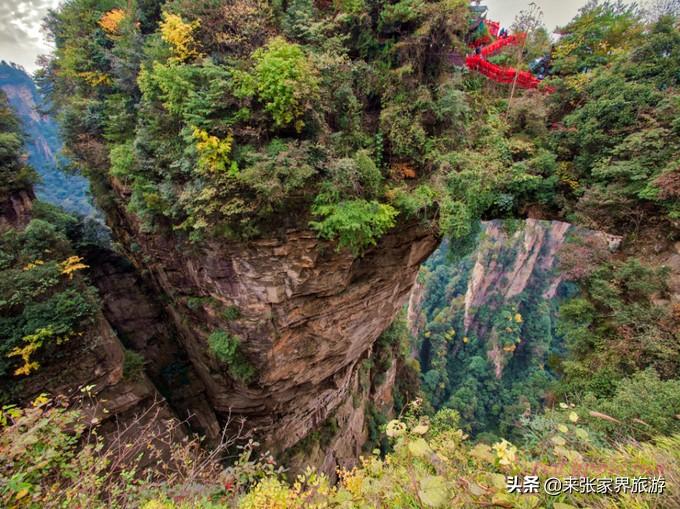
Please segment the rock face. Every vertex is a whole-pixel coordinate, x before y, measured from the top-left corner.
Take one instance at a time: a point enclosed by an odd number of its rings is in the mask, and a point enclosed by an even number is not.
[[[280,452],[290,448],[337,413],[345,420],[338,436],[342,444],[363,443],[357,422],[364,418],[345,409],[356,393],[358,365],[407,300],[420,265],[436,247],[437,239],[432,232],[415,223],[404,226],[384,236],[376,247],[358,258],[346,252],[337,252],[333,244],[321,241],[309,230],[288,230],[279,237],[244,243],[207,243],[198,248],[180,244],[176,239],[143,233],[132,218],[121,212],[112,228],[138,267],[146,271],[157,292],[168,296],[166,310],[179,334],[178,338],[195,372],[203,384],[211,407],[221,423],[242,416],[272,451]],[[211,353],[207,336],[219,329],[239,338],[242,351],[257,372],[254,381],[245,386],[230,377],[228,368]],[[339,450],[329,445],[327,453],[319,462],[329,472],[334,471]],[[351,457],[356,460],[357,447],[352,446]],[[237,310],[237,317],[229,316],[229,310]]]
[[[544,274],[552,269],[555,265],[557,253],[564,243],[570,224],[556,221],[549,222],[527,219],[524,228],[509,237],[499,222],[490,222],[485,227],[485,237],[482,245],[477,251],[475,263],[471,273],[465,298],[465,308],[464,323],[465,329],[481,336],[488,332],[488,325],[475,320],[480,306],[496,301],[500,304],[511,300],[521,294],[532,284],[539,274]],[[542,290],[542,297],[548,300],[553,298],[562,279],[559,274],[554,274]]]
[[[407,322],[410,332],[413,337],[417,337],[420,332],[423,328],[425,324],[425,318],[422,314],[422,304],[426,294],[426,286],[421,281],[416,280],[408,302],[407,315]]]
[[[479,313],[483,306],[494,311],[509,303],[515,302],[525,291],[540,292],[540,298],[549,301],[555,297],[557,289],[564,277],[558,272],[552,270],[556,265],[556,254],[564,243],[571,224],[555,221],[551,222],[527,219],[523,228],[510,237],[498,222],[487,223],[485,230],[485,237],[477,252],[474,266],[471,272],[465,299],[464,327],[467,335],[471,333],[487,339],[487,355],[494,367],[496,378],[501,379],[503,370],[514,351],[514,347],[505,348],[498,342],[498,334],[489,320],[479,319]],[[519,344],[520,348],[524,348],[525,344]]]
[[[467,369],[466,364],[455,356],[470,343],[471,352],[476,352],[480,342],[497,378],[502,379],[504,369],[517,353],[523,358],[542,359],[552,334],[555,310],[551,303],[564,276],[555,270],[558,252],[565,242],[570,225],[562,222],[526,219],[515,232],[509,233],[500,220],[484,223],[478,246],[473,253],[456,262],[448,256],[449,246],[445,243],[423,267],[421,277],[423,284],[415,287],[409,302],[408,325],[414,337],[419,338],[418,354],[426,379],[428,370],[443,374],[446,370]],[[438,327],[447,327],[455,333],[455,337],[444,338]],[[531,317],[534,324],[523,331],[523,313]]]
[[[31,216],[32,204],[34,197],[32,190],[28,189],[14,192],[5,197],[0,197],[0,231],[10,228],[22,228],[26,226],[30,220]]]
[[[91,267],[88,275],[99,291],[101,297],[103,314],[127,349],[139,353],[144,359],[146,373],[158,391],[165,398],[177,417],[188,422],[194,430],[212,440],[216,440],[220,431],[220,425],[205,396],[205,387],[195,373],[183,349],[177,340],[178,333],[158,302],[153,298],[144,282],[126,259],[114,252],[103,248],[91,247],[84,253],[87,264]]]

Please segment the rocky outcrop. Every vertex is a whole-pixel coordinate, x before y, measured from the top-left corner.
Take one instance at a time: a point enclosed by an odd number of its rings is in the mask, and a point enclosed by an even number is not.
[[[554,299],[564,275],[555,270],[558,252],[563,245],[570,227],[568,223],[527,219],[516,232],[509,234],[500,221],[493,221],[485,224],[480,243],[474,255],[472,268],[467,276],[467,289],[463,300],[455,299],[451,300],[451,308],[453,312],[463,307],[463,334],[484,342],[488,358],[494,368],[496,377],[500,379],[506,366],[517,350],[537,349],[533,356],[537,358],[543,358],[543,342],[533,338],[521,337],[521,330],[512,342],[507,335],[501,340],[502,334],[511,332],[504,323],[498,330],[494,324],[503,309],[510,312],[513,317],[519,312],[519,323],[523,312],[547,314],[546,319],[552,320],[551,310],[546,308],[539,311],[537,303],[541,301],[548,302]]]
[[[127,349],[136,352],[144,358],[145,372],[179,419],[187,421],[193,429],[211,441],[218,439],[221,428],[205,396],[205,388],[195,373],[183,349],[177,340],[178,334],[169,318],[150,292],[134,268],[125,258],[110,250],[98,247],[90,247],[83,253],[90,268],[89,275],[101,295],[102,312]]]
[[[527,219],[523,227],[510,237],[499,222],[486,223],[483,243],[477,251],[475,262],[469,281],[465,301],[464,325],[466,330],[483,336],[489,331],[488,324],[475,321],[480,306],[496,302],[496,307],[510,301],[526,290],[539,274],[546,274],[555,267],[557,251],[563,246],[570,224],[554,221],[550,222]],[[547,285],[542,285],[542,298],[552,300],[563,277],[556,273],[550,277]]]
[[[28,399],[41,393],[46,392],[54,396],[79,397],[83,387],[97,401],[92,413],[105,425],[110,421],[113,428],[115,421],[124,426],[134,420],[133,416],[143,414],[152,404],[157,410],[155,414],[162,426],[162,419],[174,420],[175,416],[153,384],[142,372],[132,376],[125,376],[125,350],[111,326],[102,314],[98,314],[92,325],[86,329],[83,335],[72,339],[56,351],[50,352],[49,361],[44,363],[39,371],[21,381],[20,386],[22,395]]]
[[[30,220],[31,216],[32,205],[34,197],[32,190],[28,189],[11,192],[7,197],[0,197],[0,232],[9,228],[22,228],[26,226]]]
[[[179,333],[179,339],[196,373],[204,385],[211,406],[222,424],[229,418],[243,417],[273,451],[280,452],[290,448],[344,408],[355,394],[358,364],[408,299],[419,267],[437,245],[437,237],[417,223],[406,225],[384,236],[377,246],[360,257],[337,251],[333,244],[320,241],[312,231],[301,229],[288,230],[279,236],[245,243],[205,243],[201,247],[185,245],[173,238],[146,234],[137,226],[134,219],[121,213],[113,228],[137,266],[147,272],[157,291],[168,296],[166,311]],[[257,371],[256,379],[246,386],[230,377],[228,367],[212,354],[208,345],[208,335],[219,329],[239,338],[244,354]],[[342,443],[362,443],[358,425],[349,425],[357,416],[351,411],[343,428]],[[331,462],[326,456],[321,461],[331,472],[330,463],[337,462],[338,450],[328,446],[337,459]],[[238,310],[238,318],[227,318],[228,310]],[[356,446],[348,456],[356,459]]]
[[[425,324],[425,318],[422,314],[422,304],[426,294],[426,285],[417,279],[409,298],[407,310],[407,322],[410,333],[414,337],[418,336]]]
[[[270,234],[267,238],[247,243],[207,241],[199,246],[187,244],[173,235],[148,234],[126,210],[127,190],[115,183],[107,218],[134,269],[127,267],[119,257],[100,251],[87,254],[93,283],[100,289],[103,315],[127,348],[143,356],[146,376],[181,420],[188,417],[193,429],[215,441],[223,424],[243,418],[273,452],[285,452],[332,417],[339,422],[337,433],[317,459],[327,472],[356,460],[365,438],[364,409],[374,395],[359,388],[359,364],[408,298],[419,266],[437,246],[437,236],[417,223],[400,226],[361,258],[337,251],[334,243],[320,242],[315,234],[304,227]],[[240,348],[257,375],[246,385],[232,378],[229,365],[217,359],[208,346],[208,336],[221,330],[240,340]],[[25,77],[17,67],[4,66],[0,80],[29,127],[47,120],[35,111],[36,96],[26,86]],[[93,142],[86,158],[93,167],[107,168],[108,157],[104,148]],[[377,398],[385,408],[391,404],[390,386],[383,386]],[[52,156],[34,139],[28,147],[32,154]],[[290,222],[306,226],[309,220],[297,217]]]

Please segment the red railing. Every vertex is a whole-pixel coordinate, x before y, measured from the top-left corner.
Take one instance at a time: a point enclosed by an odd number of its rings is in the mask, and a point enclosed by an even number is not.
[[[530,72],[526,71],[518,71],[511,67],[501,67],[486,60],[481,55],[471,55],[466,58],[466,64],[469,69],[476,71],[482,74],[492,80],[501,83],[512,83],[517,79],[517,85],[523,88],[532,89],[538,88],[541,81]],[[550,93],[555,90],[546,86],[545,90]]]
[[[497,53],[505,47],[511,45],[519,45],[523,43],[526,34],[518,34],[516,35],[509,35],[505,37],[497,39],[496,41],[486,46],[481,49],[481,54],[486,57],[491,56]]]
[[[499,38],[481,48],[480,53],[466,56],[466,64],[469,69],[479,72],[491,80],[501,83],[512,83],[516,81],[517,85],[523,88],[530,89],[536,89],[541,82],[535,75],[527,71],[519,71],[511,67],[503,67],[493,64],[485,58],[494,55],[500,51],[506,46],[523,44],[526,34],[520,33]],[[493,36],[497,37],[500,27],[499,23],[491,21],[486,21]],[[554,92],[554,88],[546,87],[542,89],[549,93]]]

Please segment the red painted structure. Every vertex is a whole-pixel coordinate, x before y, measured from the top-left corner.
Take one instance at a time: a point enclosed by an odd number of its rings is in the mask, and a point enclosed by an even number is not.
[[[506,46],[523,44],[526,36],[523,32],[499,38],[482,47],[479,54],[474,54],[466,56],[466,64],[469,69],[480,73],[490,79],[499,83],[512,83],[516,81],[517,85],[522,88],[531,89],[537,89],[541,81],[534,74],[528,71],[519,71],[511,67],[502,67],[491,63],[486,58],[496,54],[502,50]],[[500,28],[500,24],[492,21],[485,21],[494,37],[497,37]],[[545,87],[544,91],[551,93],[555,90],[550,87]]]

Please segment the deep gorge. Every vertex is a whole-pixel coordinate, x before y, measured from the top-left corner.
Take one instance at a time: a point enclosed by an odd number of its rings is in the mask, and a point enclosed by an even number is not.
[[[527,76],[539,60],[544,69],[527,90],[497,81],[465,64],[465,56],[499,37],[483,9],[464,0],[239,1],[70,0],[48,14],[46,26],[55,48],[32,79],[10,64],[0,71],[0,203],[0,501],[10,507],[142,507],[146,509],[298,507],[575,507],[674,508],[678,500],[680,416],[680,246],[678,241],[680,124],[678,13],[597,2],[587,5],[552,40],[536,12],[522,13],[513,29],[523,41],[488,56],[487,70],[515,65]],[[506,478],[527,472],[548,476],[592,475],[668,478],[668,497],[565,493],[560,499],[507,492]],[[65,168],[89,179],[62,172],[53,159],[60,144],[52,120],[35,109],[41,97],[60,127]]]

